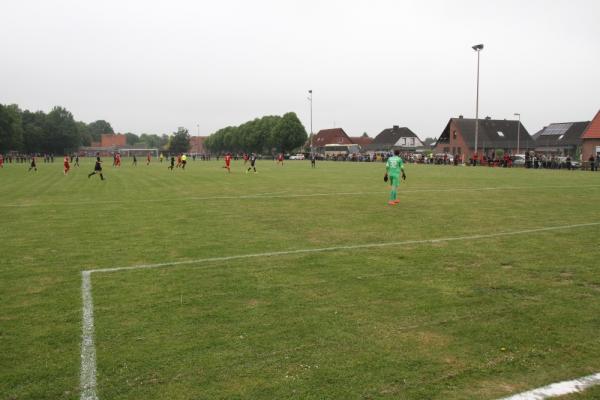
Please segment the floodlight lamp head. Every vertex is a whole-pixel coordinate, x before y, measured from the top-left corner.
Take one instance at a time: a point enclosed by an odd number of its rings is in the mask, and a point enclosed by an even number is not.
[[[480,44],[472,46],[473,50],[478,51],[482,50],[484,47],[484,45],[483,44]]]
[[[312,94],[312,90],[307,91],[311,94]]]

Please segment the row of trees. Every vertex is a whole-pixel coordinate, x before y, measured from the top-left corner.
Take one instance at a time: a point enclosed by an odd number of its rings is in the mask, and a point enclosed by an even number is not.
[[[32,112],[28,110],[21,110],[16,104],[6,105],[0,104],[0,153],[5,153],[9,151],[17,151],[25,153],[48,153],[61,154],[75,151],[81,146],[89,146],[94,142],[99,142],[102,134],[115,133],[110,123],[104,120],[99,120],[89,123],[76,121],[71,112],[62,107],[55,107],[47,114],[42,111]],[[173,138],[165,134],[161,135],[143,133],[139,136],[132,133],[126,133],[127,144],[133,147],[152,148],[166,148],[171,142]],[[181,150],[181,138],[184,134],[177,132],[180,136],[175,142],[177,149],[172,151],[184,151],[188,148]]]
[[[99,120],[88,124],[75,120],[71,112],[62,107],[55,107],[47,114],[42,111],[32,112],[28,110],[22,110],[16,105],[0,105],[0,153],[11,151],[18,151],[26,153],[47,153],[60,154],[73,152],[81,146],[89,146],[94,142],[99,142],[103,133],[114,133],[112,126],[107,121]],[[214,153],[246,151],[260,153],[290,152],[302,146],[307,140],[306,130],[294,112],[290,112],[280,116],[267,116],[247,122],[239,126],[220,129],[205,140],[205,148]],[[165,149],[174,152],[185,152],[189,150],[190,135],[186,129],[181,128],[170,136],[166,135],[144,134],[138,136],[132,133],[126,133],[127,144],[133,147],[141,147]]]
[[[47,114],[41,111],[33,112],[27,110],[23,111],[16,105],[0,105],[0,152],[14,150],[28,152],[42,152],[61,153],[66,150],[76,149],[85,140],[91,140],[90,132],[93,131],[93,125],[90,130],[85,123],[75,121],[72,114],[63,107],[55,107]]]
[[[219,130],[211,135],[205,140],[204,144],[207,149],[213,153],[234,152],[241,152],[270,153],[280,152],[287,153],[300,147],[307,141],[307,132],[295,113],[290,112],[281,116],[267,116],[250,121],[236,127],[227,127]]]

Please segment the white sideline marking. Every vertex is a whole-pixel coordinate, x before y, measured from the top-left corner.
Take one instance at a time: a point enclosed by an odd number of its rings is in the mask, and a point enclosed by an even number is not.
[[[87,271],[82,271],[82,296],[83,306],[82,329],[81,358],[80,384],[81,390],[80,400],[97,400],[96,389],[96,353],[94,341],[93,303],[92,296],[91,273]]]
[[[498,400],[540,400],[575,393],[582,392],[591,387],[600,384],[600,373],[595,373],[597,374],[587,376],[569,381],[565,381],[557,383],[551,384],[547,386],[536,389],[500,399]]]
[[[600,222],[591,222],[593,223],[578,224],[537,228],[515,231],[500,232],[496,233],[443,238],[376,243],[372,243],[356,245],[325,247],[321,248],[303,249],[258,253],[244,254],[240,255],[189,260],[152,264],[146,264],[123,267],[117,267],[87,270],[92,274],[93,272],[102,273],[131,270],[157,268],[184,265],[224,261],[260,257],[266,257],[297,254],[313,253],[333,251],[372,248],[405,245],[410,245],[434,243],[467,240],[481,239],[540,232],[569,229],[592,226],[599,226]]]
[[[322,193],[288,194],[274,194],[262,193],[233,196],[216,196],[194,197],[161,198],[155,199],[112,200],[87,201],[71,202],[54,202],[42,203],[20,204],[0,204],[0,208],[17,208],[22,207],[76,205],[113,204],[166,202],[179,201],[202,200],[226,200],[249,199],[278,198],[328,197],[329,196],[354,196],[371,195],[389,193],[389,191],[352,192]],[[445,192],[478,191],[508,190],[547,189],[567,189],[571,188],[575,189],[595,188],[600,187],[600,185],[585,185],[583,186],[542,186],[532,187],[528,186],[518,187],[509,186],[501,187],[454,188],[430,189],[422,189],[402,190],[400,194],[408,193]]]
[[[132,270],[146,269],[215,262],[261,257],[324,252],[332,251],[361,249],[394,246],[438,243],[465,240],[472,240],[551,231],[593,226],[600,226],[600,221],[590,223],[547,227],[487,234],[419,240],[411,240],[394,242],[374,243],[358,245],[325,247],[321,248],[305,249],[247,254],[233,256],[206,258],[202,259],[130,266],[87,270],[82,271],[82,293],[83,307],[80,384],[81,392],[80,400],[98,400],[96,392],[96,357],[94,339],[94,325],[91,273],[105,273]],[[541,399],[545,397],[524,397],[523,400],[533,400]],[[521,398],[516,397],[509,400],[516,400]]]

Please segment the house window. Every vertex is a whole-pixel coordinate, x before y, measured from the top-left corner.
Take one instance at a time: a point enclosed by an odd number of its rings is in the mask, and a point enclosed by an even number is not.
[[[453,132],[453,139],[456,139],[457,138],[457,134],[455,130]]]
[[[457,154],[459,154],[460,156],[461,152],[461,147],[457,147]]]

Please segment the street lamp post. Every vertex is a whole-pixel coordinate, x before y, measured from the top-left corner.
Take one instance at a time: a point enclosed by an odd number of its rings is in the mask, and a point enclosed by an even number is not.
[[[308,100],[310,101],[310,149],[311,157],[313,154],[313,99],[312,90],[308,90],[309,96]]]
[[[479,93],[479,75],[480,55],[480,51],[484,48],[484,44],[478,44],[471,47],[477,52],[477,79],[476,102],[476,110],[475,133],[475,154],[478,155],[478,130],[479,126],[478,117]]]
[[[518,121],[517,140],[517,154],[520,154],[520,127],[521,123],[520,122],[520,118],[521,114],[519,113],[514,113],[514,116],[518,116]]]

